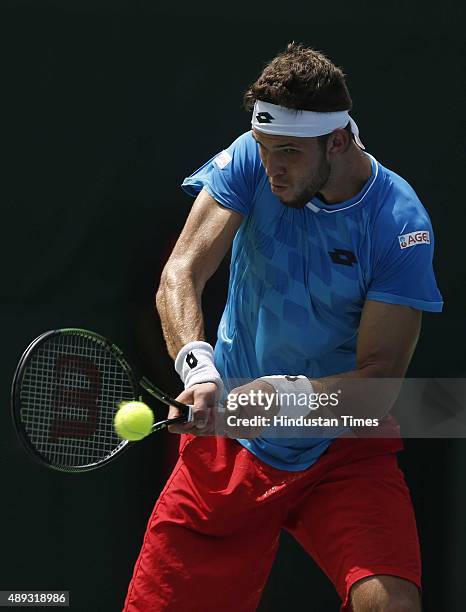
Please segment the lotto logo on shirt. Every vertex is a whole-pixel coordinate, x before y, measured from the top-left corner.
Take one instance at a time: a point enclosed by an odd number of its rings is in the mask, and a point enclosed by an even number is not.
[[[429,231],[420,231],[416,232],[413,232],[399,236],[398,238],[399,240],[400,248],[403,249],[411,247],[420,244],[430,244],[430,236]]]

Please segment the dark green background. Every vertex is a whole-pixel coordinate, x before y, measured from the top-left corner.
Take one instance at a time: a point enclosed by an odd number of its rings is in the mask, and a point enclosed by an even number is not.
[[[462,185],[464,136],[461,123],[464,82],[462,3],[345,2],[309,3],[294,7],[289,3],[213,3],[157,6],[155,2],[112,0],[11,2],[1,2],[3,128],[1,320],[2,324],[1,413],[2,543],[0,589],[70,589],[73,610],[102,612],[120,610],[149,513],[173,462],[176,442],[167,435],[145,441],[110,467],[94,473],[66,476],[33,464],[18,446],[9,416],[9,386],[17,359],[28,342],[42,331],[63,325],[94,329],[123,346],[146,374],[175,395],[181,388],[164,346],[152,303],[161,268],[183,224],[191,202],[179,189],[180,180],[248,128],[249,117],[241,110],[241,95],[267,60],[293,38],[321,49],[345,69],[354,102],[354,113],[366,146],[381,162],[410,180],[428,209],[436,231],[436,273],[446,304],[443,315],[425,315],[424,331],[410,372],[412,376],[466,377],[464,239],[466,220]],[[410,486],[418,517],[424,561],[424,608],[426,612],[462,611],[465,599],[465,509],[466,447],[464,441],[408,440],[400,460]],[[337,597],[319,570],[291,540],[285,538],[261,606],[261,611],[302,610],[325,612],[339,609]],[[225,294],[226,264],[208,286],[204,300],[209,337],[213,341]]]

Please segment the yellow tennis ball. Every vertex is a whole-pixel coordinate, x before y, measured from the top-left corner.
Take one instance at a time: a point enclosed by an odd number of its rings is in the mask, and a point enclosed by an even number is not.
[[[120,404],[114,418],[114,426],[116,432],[121,438],[132,441],[137,441],[142,439],[150,433],[154,420],[154,416],[152,411],[145,403],[138,401],[127,401]]]

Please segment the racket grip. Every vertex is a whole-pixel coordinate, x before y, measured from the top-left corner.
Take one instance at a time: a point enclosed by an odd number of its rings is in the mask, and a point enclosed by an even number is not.
[[[195,406],[187,404],[188,411],[187,414],[187,418],[186,422],[191,422],[194,420],[193,413],[193,407]]]

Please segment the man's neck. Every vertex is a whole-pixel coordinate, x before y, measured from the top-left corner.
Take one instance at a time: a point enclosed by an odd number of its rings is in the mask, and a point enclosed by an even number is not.
[[[340,158],[333,163],[331,167],[330,177],[325,185],[320,191],[326,204],[337,204],[343,202],[352,198],[360,192],[371,175],[372,170],[371,165],[371,158],[353,143],[350,149]]]

